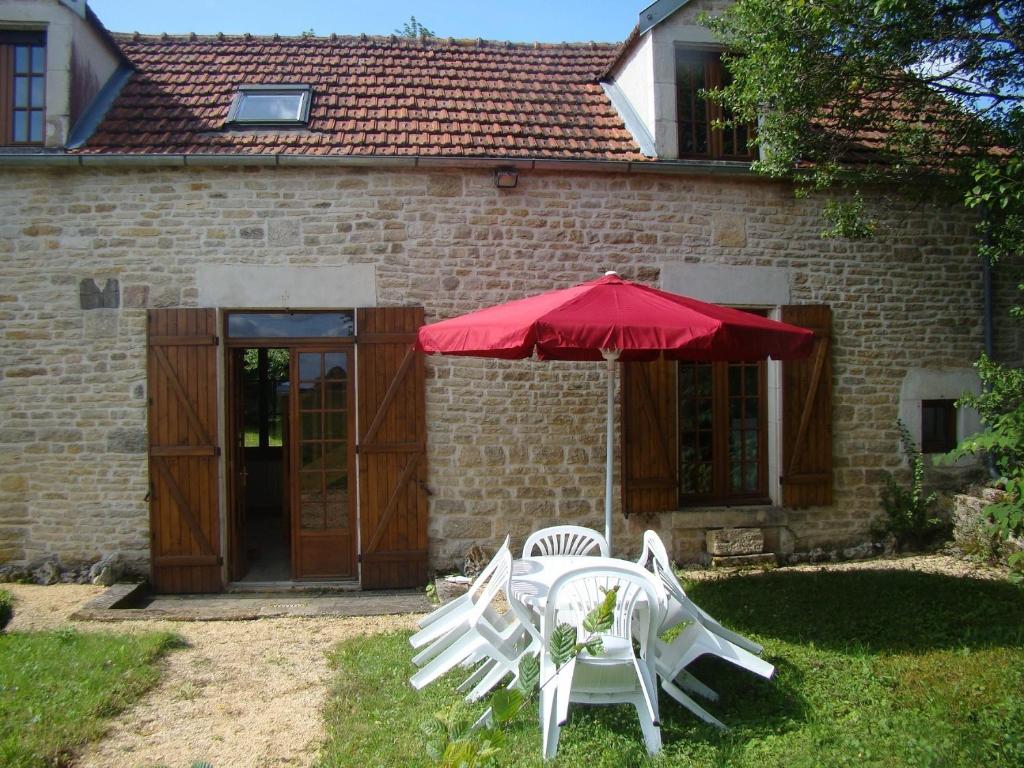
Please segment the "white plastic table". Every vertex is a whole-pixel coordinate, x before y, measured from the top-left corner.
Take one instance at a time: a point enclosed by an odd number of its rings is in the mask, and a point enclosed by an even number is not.
[[[512,577],[510,586],[511,598],[517,600],[539,614],[543,613],[550,588],[560,576],[578,569],[599,566],[628,567],[646,575],[658,593],[661,604],[666,605],[668,598],[664,588],[659,579],[632,561],[627,561],[615,558],[595,556],[537,556],[514,560],[512,566]]]

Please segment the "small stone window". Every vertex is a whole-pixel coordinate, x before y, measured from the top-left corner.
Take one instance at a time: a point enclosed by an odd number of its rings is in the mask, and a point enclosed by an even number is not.
[[[956,413],[955,400],[947,399],[937,399],[935,400],[923,400],[921,407],[921,452],[927,454],[936,454],[948,452],[957,446]]]
[[[282,85],[247,85],[239,86],[227,118],[227,125],[305,125],[308,121],[311,96],[311,90],[308,85],[296,84]]]

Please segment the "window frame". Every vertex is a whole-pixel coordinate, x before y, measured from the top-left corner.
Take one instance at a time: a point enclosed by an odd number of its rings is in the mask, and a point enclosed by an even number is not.
[[[944,454],[954,449],[958,443],[957,416],[956,400],[948,398],[935,398],[933,399],[921,399],[921,410],[920,448],[922,454]],[[942,438],[925,438],[925,410],[931,407],[940,409],[945,413],[946,433]]]
[[[770,505],[768,440],[769,436],[768,377],[767,360],[750,364],[758,365],[758,392],[757,487],[754,491],[732,492],[729,488],[731,463],[729,450],[730,429],[729,422],[730,401],[735,395],[729,391],[730,362],[703,363],[711,366],[712,433],[712,491],[708,493],[684,493],[683,400],[681,394],[684,362],[677,363],[676,382],[676,397],[677,419],[676,431],[678,474],[678,507],[682,509],[705,506]]]
[[[706,152],[683,151],[681,138],[683,133],[682,106],[682,88],[678,76],[681,59],[688,59],[701,63],[703,70],[703,83],[696,90],[718,88],[725,82],[727,72],[721,61],[722,49],[676,43],[674,50],[673,66],[677,147],[678,159],[711,160],[742,162],[751,162],[757,159],[756,148],[749,146],[750,139],[756,135],[756,124],[734,125],[727,127],[714,127],[715,122],[729,119],[727,112],[721,105],[709,99],[701,99],[695,94],[691,100],[694,104],[702,103],[704,107],[706,128]],[[745,129],[747,133],[746,152],[742,154],[725,152],[726,131],[731,132],[734,147],[739,144],[739,132]]]
[[[277,126],[300,127],[308,124],[312,95],[312,87],[307,84],[296,84],[246,84],[238,85],[225,123],[226,127]],[[239,117],[245,97],[249,95],[294,95],[299,94],[301,99],[297,118],[289,118],[277,119],[270,118],[248,119]]]
[[[0,146],[23,147],[45,146],[47,105],[46,99],[47,63],[47,37],[45,29],[0,29]],[[20,109],[15,103],[17,78],[27,78],[27,105]],[[19,141],[15,138],[16,112],[25,112],[27,139]],[[17,51],[22,48],[28,48],[28,69],[21,72],[17,65]],[[32,101],[33,80],[42,80],[42,99],[38,104]],[[32,116],[35,112],[40,115],[40,135],[38,139],[32,138]],[[37,71],[33,65],[33,49],[42,49],[42,69]]]

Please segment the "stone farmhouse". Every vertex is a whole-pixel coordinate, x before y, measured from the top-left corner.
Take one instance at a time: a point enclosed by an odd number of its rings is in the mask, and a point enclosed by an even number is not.
[[[681,561],[706,557],[708,530],[747,527],[768,552],[781,554],[864,543],[886,472],[900,470],[898,417],[931,454],[943,451],[978,424],[976,415],[953,407],[961,391],[978,387],[971,365],[987,342],[1004,361],[1022,361],[1024,344],[1005,319],[1016,288],[1005,267],[989,270],[978,260],[973,220],[958,207],[910,194],[877,205],[881,234],[866,243],[822,239],[819,201],[795,199],[790,186],[751,173],[750,127],[720,128],[699,90],[721,78],[720,47],[696,19],[720,0],[660,0],[642,12],[625,44],[539,44],[384,37],[143,36],[108,32],[83,0],[0,0],[0,563],[26,563],[50,556],[70,564],[115,554],[147,571],[158,591],[201,592],[269,582],[324,580],[373,587],[422,586],[430,570],[453,567],[474,543],[488,548],[551,523],[602,525],[605,381],[600,365],[418,356],[410,348],[419,324],[591,279],[611,270],[651,285],[781,318],[819,333],[814,356],[791,364],[626,364],[619,393],[617,507],[622,553],[638,548],[642,529],[656,527]]]

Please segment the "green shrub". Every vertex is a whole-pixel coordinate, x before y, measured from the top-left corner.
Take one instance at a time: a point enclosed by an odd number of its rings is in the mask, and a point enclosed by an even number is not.
[[[13,617],[14,612],[13,607],[13,599],[9,592],[0,589],[0,631],[1,633]]]
[[[936,512],[936,493],[924,494],[924,461],[920,451],[903,422],[897,419],[902,449],[906,455],[911,469],[911,482],[909,486],[900,485],[891,474],[887,474],[880,499],[885,514],[875,519],[871,528],[876,536],[893,535],[898,550],[910,549],[921,550],[933,544],[949,532],[949,525]]]

